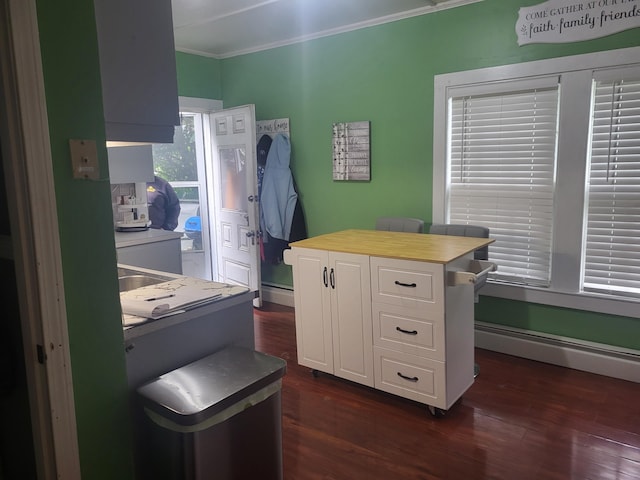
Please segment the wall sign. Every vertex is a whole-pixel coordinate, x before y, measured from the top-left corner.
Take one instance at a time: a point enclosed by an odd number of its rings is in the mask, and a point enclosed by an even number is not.
[[[531,7],[523,7],[519,9],[519,16],[515,27],[519,45],[534,43],[562,43],[580,41],[602,37],[640,26],[640,0],[550,0]]]
[[[279,118],[281,119],[261,120],[256,121],[256,130],[257,142],[264,134],[268,135],[272,138],[279,133],[290,134],[289,122],[289,118]]]
[[[333,180],[370,181],[370,123],[367,121],[343,123],[333,123]]]

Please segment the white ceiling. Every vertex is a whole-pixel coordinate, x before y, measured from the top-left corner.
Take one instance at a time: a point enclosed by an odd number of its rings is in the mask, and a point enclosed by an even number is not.
[[[379,24],[476,2],[481,0],[172,0],[175,46],[178,51],[193,53],[219,58],[224,58],[266,49]]]

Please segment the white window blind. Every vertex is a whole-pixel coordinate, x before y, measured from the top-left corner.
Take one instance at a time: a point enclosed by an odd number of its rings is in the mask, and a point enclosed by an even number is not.
[[[556,162],[559,86],[556,78],[544,80],[544,86],[513,89],[506,85],[499,85],[501,92],[451,96],[448,136],[448,193],[447,214],[449,223],[474,224],[489,227],[491,237],[496,240],[489,248],[490,260],[499,265],[494,279],[510,282],[542,286],[550,285],[551,271],[553,208]]]
[[[640,296],[640,71],[634,79],[623,79],[620,75],[614,80],[608,79],[600,80],[594,74],[593,114],[591,128],[590,159],[588,186],[587,220],[583,264],[582,290],[623,295]]]

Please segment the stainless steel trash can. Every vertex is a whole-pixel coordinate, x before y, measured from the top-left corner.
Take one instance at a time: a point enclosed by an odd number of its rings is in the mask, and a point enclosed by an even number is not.
[[[144,478],[180,480],[256,480],[282,480],[281,379],[286,371],[286,362],[282,359],[241,347],[228,347],[218,352],[161,376],[139,387],[137,392],[148,421],[144,433],[144,465],[139,470]]]

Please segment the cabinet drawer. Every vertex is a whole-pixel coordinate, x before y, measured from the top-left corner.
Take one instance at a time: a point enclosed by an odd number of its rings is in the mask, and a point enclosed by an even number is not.
[[[446,408],[445,366],[443,362],[401,353],[378,347],[374,347],[374,360],[375,388],[413,400],[440,408]]]
[[[374,344],[378,346],[393,350],[443,361],[445,357],[444,346],[444,324],[442,316],[438,315],[434,318],[420,311],[407,309],[391,305],[373,303],[373,322]]]
[[[428,309],[432,313],[444,313],[444,282],[443,265],[425,262],[412,261],[375,257],[371,257],[372,290],[372,301],[377,302],[402,306],[410,308]]]

